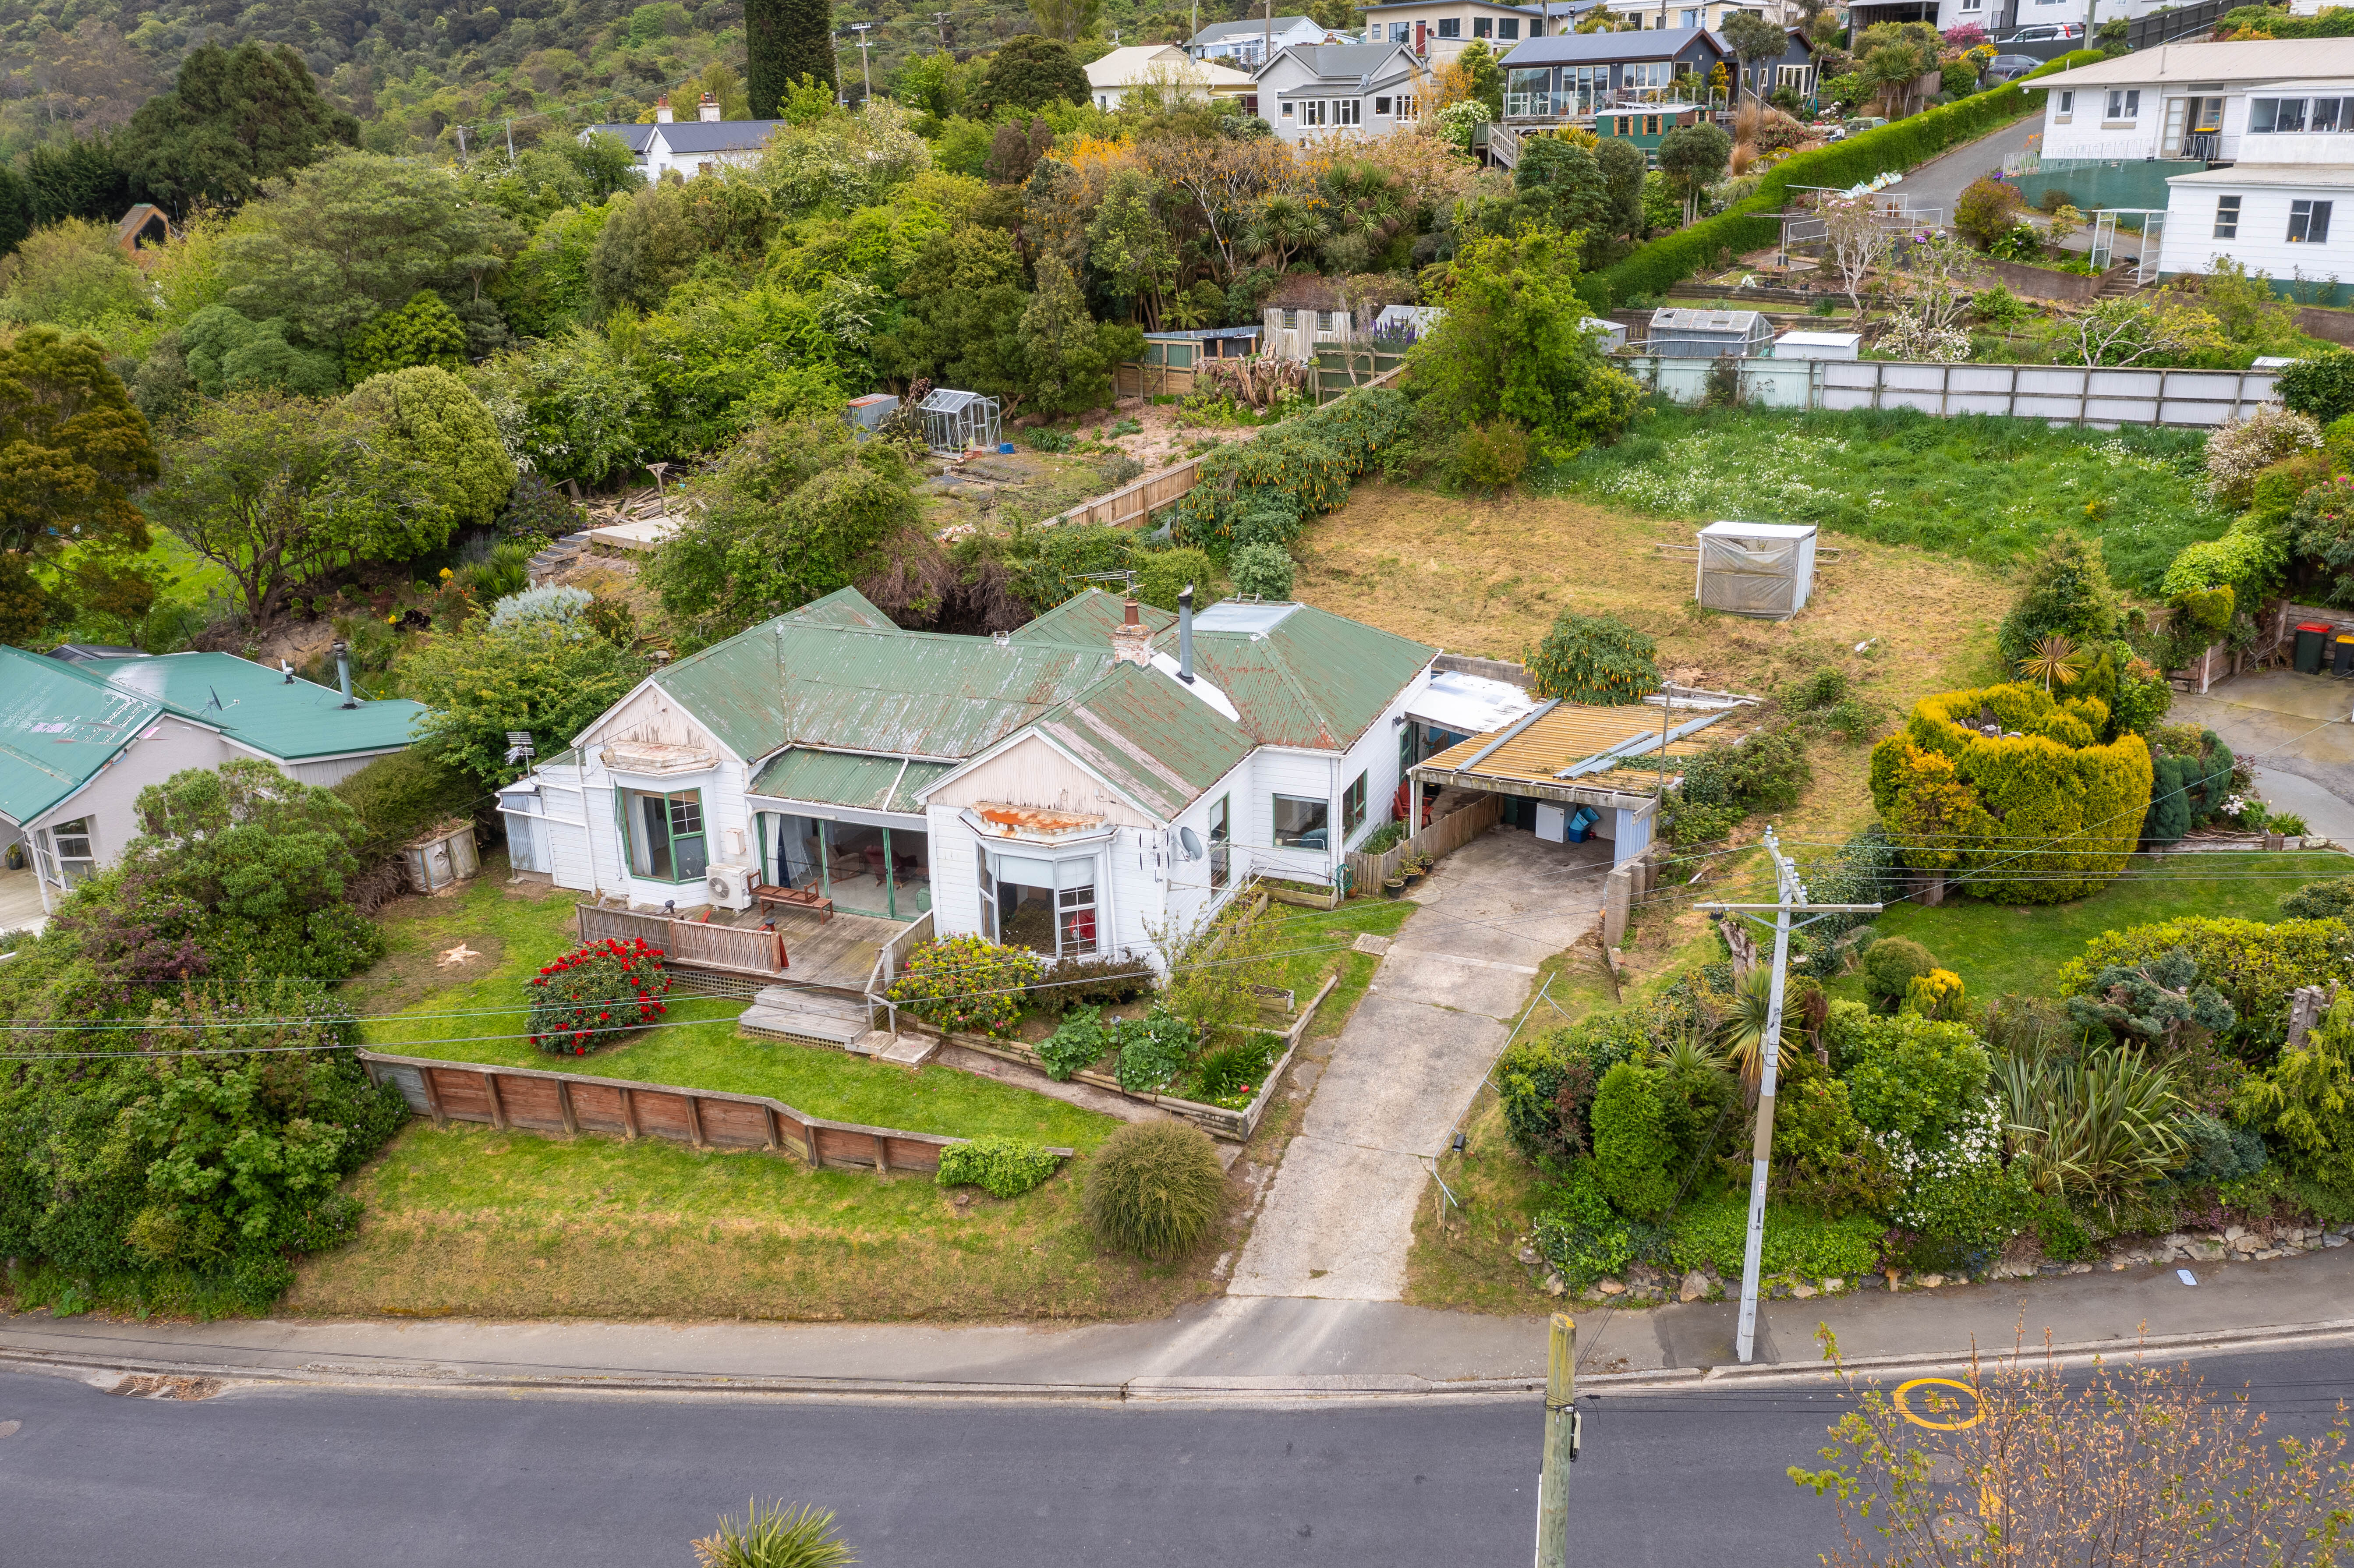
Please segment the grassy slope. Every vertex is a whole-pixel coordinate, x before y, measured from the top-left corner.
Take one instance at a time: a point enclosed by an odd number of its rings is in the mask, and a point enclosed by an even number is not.
[[[1649,412],[1628,440],[1589,453],[1556,476],[1564,488],[1601,500],[1675,516],[1812,522],[1844,535],[1927,549],[2000,568],[2021,563],[2062,527],[2101,535],[2110,571],[2123,586],[2152,593],[2170,559],[2186,543],[2220,535],[2229,519],[2204,500],[2200,435],[2190,431],[2052,429],[2034,422],[1979,416],[1940,419],[1913,411],[1796,414],[1668,408]]]

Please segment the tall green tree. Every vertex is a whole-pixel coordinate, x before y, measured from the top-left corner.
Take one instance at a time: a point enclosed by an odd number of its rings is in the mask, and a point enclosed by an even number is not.
[[[1143,349],[1142,332],[1131,325],[1096,323],[1087,310],[1084,293],[1060,258],[1050,252],[1039,259],[1038,289],[1021,316],[1020,335],[1030,392],[1039,409],[1058,414],[1076,414],[1108,406],[1113,401],[1113,373],[1119,363],[1140,358]]]
[[[325,100],[300,55],[283,44],[271,48],[249,40],[232,50],[210,43],[192,51],[182,63],[174,89],[143,104],[120,139],[116,154],[124,170],[152,197],[183,211],[198,201],[234,205],[251,199],[266,184],[359,141],[357,121]]]
[[[1440,429],[1458,430],[1506,417],[1529,429],[1548,461],[1560,461],[1599,440],[1612,440],[1633,417],[1641,398],[1636,381],[1606,364],[1595,342],[1581,327],[1587,308],[1575,291],[1580,269],[1565,237],[1550,229],[1530,228],[1513,236],[1482,236],[1424,275],[1425,298],[1447,310],[1435,331],[1414,348],[1414,382],[1424,388],[1421,417]]]
[[[892,330],[876,336],[873,349],[878,371],[899,379],[928,378],[1000,397],[1017,394],[1028,384],[1020,327],[1030,298],[1021,286],[1022,268],[1011,237],[1000,229],[968,227],[930,236],[897,291],[907,303],[907,316]]]
[[[1642,187],[1647,168],[1644,154],[1630,142],[1616,137],[1602,139],[1594,152],[1597,166],[1604,179],[1609,200],[1606,222],[1612,238],[1633,238],[1639,232],[1643,218]]]
[[[1055,101],[1081,105],[1091,101],[1087,78],[1071,47],[1060,39],[1034,34],[1019,34],[1001,46],[992,58],[983,80],[981,95],[994,111],[1009,107],[1034,110]]]
[[[166,449],[164,476],[145,496],[148,513],[193,550],[225,570],[237,586],[249,623],[266,629],[292,594],[352,560],[404,561],[447,540],[451,513],[437,479],[383,437],[381,427],[345,402],[314,401],[263,390],[204,403]]]
[[[746,87],[751,116],[761,121],[778,118],[795,81],[805,76],[830,90],[837,83],[830,0],[745,0],[744,25],[748,64]]]
[[[0,640],[22,641],[43,625],[45,606],[30,568],[80,546],[120,573],[150,544],[145,522],[130,492],[159,471],[149,429],[96,340],[37,325],[0,339]]]
[[[1740,64],[1740,82],[1748,86],[1754,97],[1766,97],[1763,84],[1751,79],[1751,69],[1758,61],[1777,58],[1789,48],[1788,33],[1780,24],[1767,21],[1765,17],[1747,12],[1729,12],[1723,16],[1719,28],[1721,37],[1733,49]]]
[[[115,142],[103,137],[40,143],[27,154],[24,172],[29,221],[37,228],[77,217],[95,221],[115,222],[136,198],[137,185],[120,162]]]
[[[514,486],[517,471],[487,409],[458,376],[437,366],[417,366],[379,374],[363,382],[347,399],[353,414],[376,427],[376,440],[408,461],[440,492],[453,525],[485,528],[494,521]]]
[[[489,617],[478,617],[455,634],[432,638],[401,668],[405,683],[431,710],[420,726],[419,745],[427,753],[464,770],[487,789],[519,777],[523,768],[506,760],[508,731],[531,731],[544,751],[560,747],[630,692],[648,669],[644,657],[610,641],[583,615],[525,616],[493,627]]]
[[[252,320],[282,319],[292,333],[321,349],[339,351],[346,336],[387,311],[398,311],[422,289],[431,288],[465,318],[472,305],[488,309],[482,290],[521,242],[521,230],[456,172],[371,154],[348,153],[298,171],[269,190],[222,243],[223,272],[232,281],[227,302]]]
[[[1727,132],[1713,123],[1703,122],[1674,128],[1662,139],[1659,153],[1659,170],[1684,196],[1687,222],[1692,221],[1702,188],[1723,177],[1728,164],[1733,143]]]
[[[1540,216],[1565,233],[1602,229],[1611,219],[1611,192],[1600,164],[1592,151],[1557,137],[1530,138],[1512,174],[1514,190],[1521,195],[1524,210],[1542,201],[1547,209]]]

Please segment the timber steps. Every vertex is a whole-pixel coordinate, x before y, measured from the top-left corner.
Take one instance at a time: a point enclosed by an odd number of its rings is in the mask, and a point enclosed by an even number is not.
[[[872,1033],[869,1006],[864,1001],[792,987],[773,986],[761,989],[738,1021],[739,1030],[746,1033],[871,1052],[865,1038]],[[891,1037],[882,1033],[881,1039],[886,1043]]]

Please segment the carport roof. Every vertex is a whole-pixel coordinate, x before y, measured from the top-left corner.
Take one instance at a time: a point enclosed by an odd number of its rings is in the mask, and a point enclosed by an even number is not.
[[[1660,752],[1662,708],[1649,704],[1603,708],[1554,700],[1511,725],[1460,743],[1416,766],[1416,771],[1468,788],[1510,794],[1540,795],[1560,799],[1652,794],[1651,776],[1646,769],[1639,788],[1615,789],[1606,777],[1621,759]],[[1667,757],[1687,757],[1708,750],[1720,737],[1699,738],[1699,732],[1754,701],[1744,698],[1702,707],[1679,705],[1667,715]]]

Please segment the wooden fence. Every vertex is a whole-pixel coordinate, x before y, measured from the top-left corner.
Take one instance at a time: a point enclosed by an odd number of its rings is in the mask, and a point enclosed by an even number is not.
[[[374,1082],[396,1084],[414,1113],[431,1117],[438,1127],[453,1120],[486,1123],[494,1128],[660,1138],[702,1149],[758,1149],[790,1154],[815,1167],[937,1171],[942,1149],[968,1139],[819,1118],[769,1097],[609,1079],[568,1073],[408,1057],[363,1050],[357,1054]],[[1057,1147],[1048,1151],[1067,1159],[1073,1150]]]
[[[1389,878],[1397,874],[1397,866],[1408,853],[1426,854],[1434,861],[1461,847],[1502,820],[1503,797],[1491,794],[1441,818],[1377,856],[1351,851],[1346,857],[1352,892],[1371,895],[1377,893]]]
[[[1283,1044],[1252,1101],[1239,1111],[1172,1097],[1128,1091],[1110,1075],[1083,1068],[1073,1078],[1137,1103],[1150,1105],[1200,1126],[1214,1137],[1235,1142],[1247,1141],[1262,1120],[1273,1094],[1318,1011],[1340,980],[1339,972],[1331,975],[1282,1035]],[[959,1033],[943,1035],[944,1044],[1021,1066],[1044,1076],[1044,1069],[1033,1046],[1023,1043]],[[941,1065],[955,1065],[944,1054]]]
[[[1122,397],[1154,396],[1189,396],[1195,388],[1195,370],[1191,367],[1173,367],[1164,365],[1147,365],[1130,362],[1115,366],[1116,395]]]
[[[626,941],[641,938],[663,950],[672,964],[755,979],[769,979],[785,972],[783,938],[776,932],[676,919],[582,904],[578,906],[580,937],[584,943],[611,938]]]

